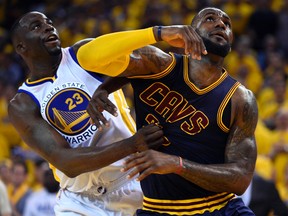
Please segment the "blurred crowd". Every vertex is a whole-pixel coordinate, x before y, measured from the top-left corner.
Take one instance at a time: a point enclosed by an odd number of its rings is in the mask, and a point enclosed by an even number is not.
[[[9,36],[9,30],[14,21],[20,16],[29,11],[39,11],[44,13],[51,19],[59,32],[63,47],[68,46],[83,38],[94,37],[111,32],[148,27],[155,25],[190,24],[195,13],[204,7],[211,6],[221,8],[231,17],[234,34],[234,42],[232,50],[225,60],[225,67],[229,73],[247,87],[253,91],[257,99],[259,108],[259,120],[256,132],[258,155],[256,166],[256,173],[275,184],[281,199],[288,207],[288,90],[287,86],[288,64],[288,0],[175,0],[60,0],[56,1],[40,0],[0,0],[0,154],[0,178],[7,188],[14,215],[24,215],[25,210],[30,208],[32,194],[44,189],[43,177],[39,177],[39,168],[43,176],[47,167],[39,156],[33,152],[29,148],[20,138],[15,130],[11,125],[7,116],[7,104],[16,92],[18,87],[25,79],[28,72],[21,59],[14,52]],[[133,93],[130,85],[126,85],[124,91],[133,115]],[[184,51],[160,43],[156,44],[165,50],[180,53]],[[49,205],[43,207],[48,215]]]

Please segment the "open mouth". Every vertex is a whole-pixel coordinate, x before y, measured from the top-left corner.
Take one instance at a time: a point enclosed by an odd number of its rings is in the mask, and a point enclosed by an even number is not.
[[[45,41],[46,42],[51,43],[58,42],[59,38],[58,39],[57,35],[53,35],[55,34],[48,36]]]

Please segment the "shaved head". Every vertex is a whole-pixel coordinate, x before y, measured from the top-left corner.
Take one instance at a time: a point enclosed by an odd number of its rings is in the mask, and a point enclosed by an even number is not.
[[[213,7],[207,7],[203,9],[196,14],[192,20],[191,25],[192,27],[196,28],[198,23],[201,19],[202,17],[208,13],[213,11],[222,16],[226,16],[228,18],[230,17],[223,11],[217,8]]]

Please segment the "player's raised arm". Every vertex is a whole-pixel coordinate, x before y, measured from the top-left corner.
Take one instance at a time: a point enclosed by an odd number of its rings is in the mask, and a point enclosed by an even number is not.
[[[175,47],[183,48],[187,54],[191,54],[192,58],[199,59],[200,61],[202,54],[207,54],[205,46],[201,38],[192,26],[188,25],[176,25],[172,26],[163,26],[161,27],[157,26],[144,29],[119,32],[105,35],[96,38],[79,48],[77,52],[77,58],[81,66],[87,70],[102,73],[111,76],[124,76],[122,73],[126,71],[125,76],[140,75],[152,73],[157,73],[157,70],[161,69],[159,64],[156,64],[154,59],[154,70],[147,70],[149,67],[148,61],[151,65],[153,59],[158,56],[165,55],[165,53],[159,49],[153,48],[144,49],[145,47],[158,41],[162,40]],[[130,62],[133,61],[133,55],[136,56],[134,64]],[[129,75],[126,70],[133,70],[133,75],[130,71]],[[144,66],[145,70],[140,68]],[[138,49],[143,48],[143,51]]]

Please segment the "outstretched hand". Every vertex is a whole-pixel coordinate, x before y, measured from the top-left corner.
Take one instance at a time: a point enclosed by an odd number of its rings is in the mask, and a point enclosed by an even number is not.
[[[109,122],[107,120],[103,115],[102,112],[105,110],[114,116],[117,116],[117,109],[115,105],[108,99],[108,95],[109,95],[107,91],[103,89],[99,88],[94,92],[94,93],[87,107],[87,111],[91,118],[92,123],[96,125],[99,130],[103,130],[102,129],[101,121],[105,126],[109,126]]]

